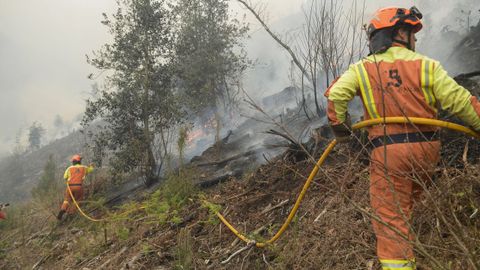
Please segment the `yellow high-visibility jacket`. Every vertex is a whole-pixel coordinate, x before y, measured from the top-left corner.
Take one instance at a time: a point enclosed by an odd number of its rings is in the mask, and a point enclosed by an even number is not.
[[[325,94],[328,100],[327,114],[331,125],[337,125],[345,122],[347,111],[347,105],[357,94],[361,97],[364,107],[364,120],[376,118],[401,116],[429,118],[436,119],[439,107],[455,115],[475,130],[480,132],[480,104],[477,98],[471,95],[468,90],[457,84],[447,73],[438,62],[406,48],[398,46],[393,46],[383,53],[369,56],[354,64],[328,88]],[[438,128],[428,126],[414,127],[408,124],[387,125],[387,134],[394,134],[424,131],[432,131]],[[369,127],[369,137],[383,135],[383,126]]]
[[[85,166],[80,164],[76,164],[71,166],[67,168],[64,174],[64,179],[67,180],[68,184],[71,185],[82,185],[86,175],[90,173],[94,170],[93,166]]]

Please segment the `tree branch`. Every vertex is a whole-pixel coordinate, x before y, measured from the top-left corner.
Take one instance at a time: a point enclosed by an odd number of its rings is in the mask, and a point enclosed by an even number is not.
[[[247,8],[254,16],[260,23],[263,27],[270,35],[273,39],[289,53],[292,58],[292,59],[295,64],[305,76],[309,81],[311,81],[311,77],[309,75],[307,71],[302,65],[293,51],[288,45],[284,42],[274,33],[271,30],[266,24],[260,16],[246,1],[242,0],[236,0],[239,2]]]

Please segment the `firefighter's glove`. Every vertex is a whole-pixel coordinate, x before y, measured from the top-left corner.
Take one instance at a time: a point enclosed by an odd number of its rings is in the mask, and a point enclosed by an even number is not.
[[[350,117],[347,116],[346,121],[343,123],[336,125],[331,125],[332,130],[336,139],[338,143],[345,143],[349,142],[352,138],[351,122]]]

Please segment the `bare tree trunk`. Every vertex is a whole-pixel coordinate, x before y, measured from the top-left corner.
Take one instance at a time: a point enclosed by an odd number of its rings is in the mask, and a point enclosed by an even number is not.
[[[158,180],[155,176],[155,168],[156,164],[155,157],[153,153],[153,138],[152,134],[150,130],[150,124],[148,110],[150,110],[150,104],[149,100],[150,82],[149,73],[150,61],[150,56],[148,48],[147,44],[144,50],[144,58],[145,70],[143,86],[144,95],[143,97],[145,106],[143,109],[143,127],[146,151],[145,182],[146,185],[149,186]]]

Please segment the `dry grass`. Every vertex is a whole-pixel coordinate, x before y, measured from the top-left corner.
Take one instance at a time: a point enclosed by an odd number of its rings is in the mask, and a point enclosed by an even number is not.
[[[370,224],[371,214],[368,197],[368,171],[357,153],[345,147],[339,147],[330,157],[311,187],[294,220],[283,236],[274,244],[265,249],[251,249],[242,253],[223,266],[220,262],[245,245],[222,225],[213,221],[210,208],[201,203],[198,193],[183,185],[173,185],[163,190],[180,196],[168,196],[161,192],[139,205],[155,203],[160,205],[163,200],[167,200],[170,207],[163,220],[155,218],[161,211],[155,207],[150,211],[133,211],[107,226],[108,242],[104,243],[103,226],[92,225],[79,218],[56,230],[48,237],[39,237],[32,240],[26,245],[15,247],[10,239],[1,243],[9,247],[3,252],[0,269],[30,268],[42,256],[48,256],[43,265],[49,269],[84,268],[120,269],[128,264],[136,269],[261,269],[378,269],[375,253],[375,238]],[[420,269],[478,269],[480,240],[480,214],[472,218],[473,211],[480,206],[480,164],[471,165],[468,161],[461,166],[449,167],[443,162],[439,169],[434,184],[429,186],[421,200],[416,206],[412,228],[420,238],[415,243]],[[221,205],[223,214],[241,231],[258,240],[268,239],[276,232],[285,219],[312,165],[306,161],[295,163],[280,157],[238,180],[230,181],[208,191],[202,196],[211,202],[216,209]],[[23,227],[25,239],[35,234],[34,225],[41,218],[49,215],[39,213],[28,226],[17,225],[16,233]],[[288,203],[262,214],[262,211],[289,199]],[[122,212],[136,206],[132,205],[123,207]],[[72,234],[73,228],[80,230]]]

